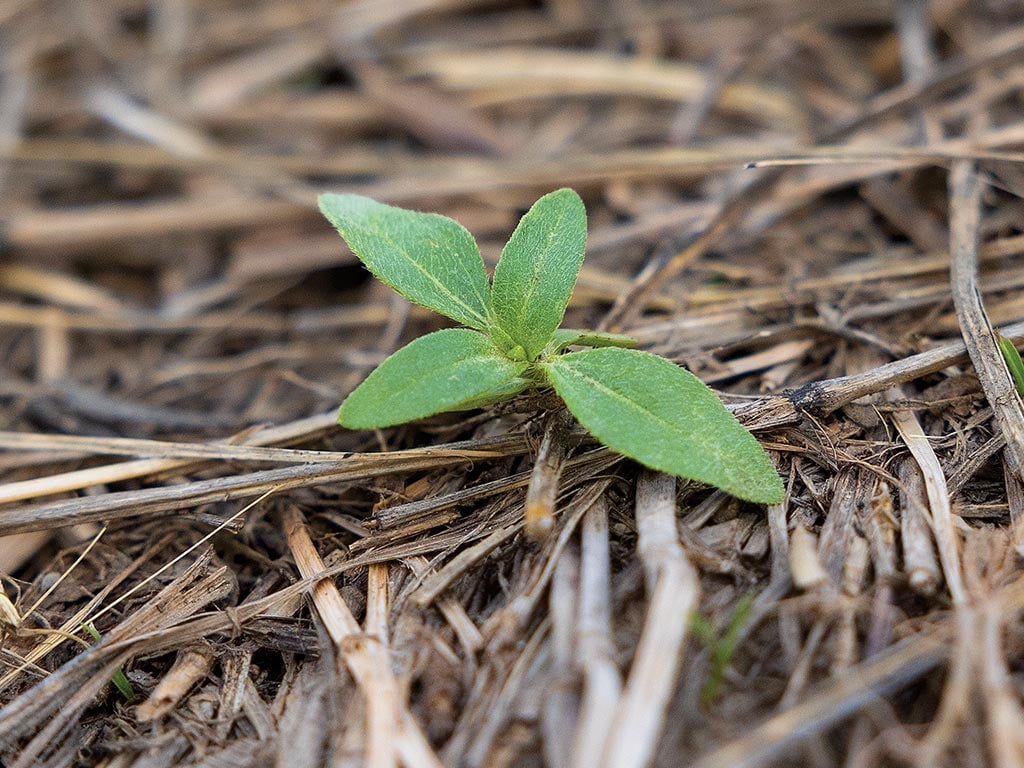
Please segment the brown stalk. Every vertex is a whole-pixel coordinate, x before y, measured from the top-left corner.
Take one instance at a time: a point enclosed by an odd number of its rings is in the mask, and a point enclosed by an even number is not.
[[[985,311],[977,283],[977,257],[981,211],[982,183],[974,163],[962,159],[953,164],[950,176],[950,219],[951,258],[950,279],[952,296],[965,344],[985,395],[992,407],[995,419],[1006,441],[1005,451],[1012,469],[1024,480],[1024,407],[996,344],[992,328]]]
[[[608,517],[607,502],[602,498],[590,508],[584,518],[582,527],[576,648],[577,664],[583,676],[583,690],[579,710],[579,719],[572,742],[571,764],[575,768],[599,765],[604,754],[609,733],[607,727],[618,709],[622,686],[621,675],[615,662],[612,635]]]
[[[543,540],[552,530],[554,523],[554,510],[559,488],[559,482],[569,446],[569,427],[572,421],[566,410],[558,410],[549,416],[546,422],[543,437],[534,464],[527,489],[525,512],[525,532],[535,540]]]
[[[606,751],[602,764],[610,768],[624,768],[647,765],[653,756],[681,664],[689,617],[696,606],[700,588],[696,572],[679,544],[675,518],[675,477],[643,471],[638,482],[636,508],[638,536],[638,553],[645,573],[649,602],[643,630],[615,715],[610,725]]]
[[[366,764],[376,767],[394,765],[399,758],[410,768],[440,765],[429,744],[400,699],[398,685],[390,669],[386,647],[380,638],[366,637],[333,581],[328,578],[322,578],[313,585],[312,598],[316,610],[343,660],[362,691],[367,713],[367,731],[365,745]],[[314,546],[301,513],[292,506],[285,510],[285,531],[296,564],[304,578],[315,579],[326,569]],[[374,609],[375,624],[379,625],[382,606],[377,604]],[[379,587],[375,592],[375,602],[381,598]]]

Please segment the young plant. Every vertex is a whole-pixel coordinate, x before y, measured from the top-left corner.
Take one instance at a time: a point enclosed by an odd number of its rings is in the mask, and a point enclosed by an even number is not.
[[[135,698],[135,693],[133,687],[127,677],[122,668],[117,668],[112,675],[111,681],[115,686],[127,702],[132,702]],[[84,630],[97,642],[102,641],[102,636],[90,621],[81,625]]]
[[[741,633],[753,608],[754,598],[753,593],[747,593],[740,598],[727,625],[720,636],[709,620],[697,613],[691,615],[691,629],[710,652],[708,677],[701,691],[701,703],[706,707],[710,707],[718,698],[728,669],[739,642]]]
[[[586,237],[586,212],[580,197],[571,189],[561,189],[541,197],[522,218],[504,249],[490,281],[474,238],[457,222],[436,214],[408,211],[353,194],[324,194],[319,197],[320,208],[362,262],[379,279],[410,300],[469,327],[437,331],[418,338],[391,355],[346,398],[339,411],[339,424],[354,429],[386,427],[443,412],[471,409],[507,400],[529,388],[553,388],[577,420],[606,446],[653,469],[713,485],[740,498],[759,503],[778,503],[784,494],[781,480],[757,440],[732,416],[712,390],[685,369],[659,356],[631,348],[636,341],[626,336],[559,328],[583,260]]]

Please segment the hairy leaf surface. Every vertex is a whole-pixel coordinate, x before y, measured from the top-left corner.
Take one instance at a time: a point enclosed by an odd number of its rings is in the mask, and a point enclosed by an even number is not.
[[[467,410],[481,408],[506,401],[534,386],[534,382],[529,379],[516,377],[480,395],[468,399],[459,403],[447,410]]]
[[[581,424],[605,445],[652,468],[719,487],[737,497],[758,503],[778,503],[783,497],[783,486],[774,466],[756,439],[732,416],[712,390],[686,370],[665,359],[646,352],[615,348],[603,348],[570,353],[543,364],[551,383]]]
[[[514,387],[527,364],[513,362],[500,353],[489,338],[478,332],[466,329],[445,329],[418,338],[388,357],[346,398],[339,412],[339,424],[354,429],[385,427],[429,416],[441,412],[472,407],[469,403],[504,386]]]
[[[476,243],[471,234],[456,221],[438,214],[415,212],[383,204],[359,195],[330,193],[319,196],[320,210],[339,232],[356,255],[376,277],[410,300],[471,327],[483,330],[490,326],[490,288],[485,268]]]
[[[561,322],[584,256],[586,237],[586,212],[582,201],[572,189],[561,189],[541,197],[523,217],[505,247],[495,270],[492,291],[495,322],[524,350],[531,361],[542,351]]]
[[[545,349],[545,354],[556,354],[571,346],[577,345],[597,348],[602,347],[614,347],[633,348],[638,344],[637,339],[627,335],[607,332],[600,332],[575,329],[557,329]]]

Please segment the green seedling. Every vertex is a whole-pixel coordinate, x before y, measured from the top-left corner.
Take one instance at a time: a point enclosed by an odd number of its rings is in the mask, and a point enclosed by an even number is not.
[[[994,331],[998,346],[1010,373],[1018,393],[1024,399],[1024,363],[1018,351],[1011,340],[1003,336],[998,331]]]
[[[475,240],[465,228],[447,217],[405,210],[352,194],[324,194],[319,197],[320,208],[362,262],[379,279],[410,300],[468,326],[437,331],[418,338],[391,355],[346,398],[339,411],[339,424],[354,429],[381,428],[445,412],[472,409],[504,401],[530,388],[553,388],[577,420],[606,446],[653,469],[716,486],[740,498],[759,503],[778,503],[783,495],[783,484],[760,443],[732,416],[715,393],[690,372],[664,358],[634,348],[636,341],[628,336],[559,328],[582,263],[586,238],[586,212],[582,201],[572,189],[561,189],[541,197],[522,218],[503,251],[490,281]]]
[[[738,644],[741,632],[753,608],[754,596],[748,592],[740,598],[723,633],[719,636],[709,621],[699,614],[695,613],[691,615],[691,629],[710,652],[708,677],[701,691],[701,702],[706,708],[717,700],[729,666]]]
[[[131,683],[121,668],[118,668],[111,677],[111,681],[127,702],[132,702],[135,698],[135,693]],[[97,631],[92,622],[82,624],[82,628],[98,643],[102,638],[101,634]]]

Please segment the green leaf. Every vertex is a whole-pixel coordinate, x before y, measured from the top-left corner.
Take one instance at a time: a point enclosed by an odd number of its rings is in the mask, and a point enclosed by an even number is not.
[[[561,322],[583,260],[586,238],[586,212],[582,201],[572,189],[561,189],[541,197],[523,217],[505,247],[495,270],[492,291],[492,302],[496,323],[526,352],[528,359],[533,360],[544,348]]]
[[[742,499],[760,503],[779,503],[785,489],[772,463],[756,439],[732,416],[712,390],[689,372],[671,362],[650,353],[616,348],[603,348],[570,353],[541,364],[553,386],[580,423],[605,445],[654,469],[714,485]]]
[[[491,324],[490,293],[487,274],[476,243],[468,231],[452,219],[436,214],[415,212],[383,204],[358,194],[328,194],[319,196],[320,210],[339,232],[356,255],[376,277],[410,300],[471,327],[484,330]]]
[[[534,385],[536,383],[528,379],[516,377],[480,395],[461,402],[446,410],[467,410],[481,408],[509,400]]]
[[[134,689],[122,668],[118,667],[113,673],[111,677],[111,681],[128,703],[133,701],[135,697]],[[102,641],[102,636],[91,622],[87,622],[80,626],[97,642]]]
[[[994,331],[995,336],[998,346],[1010,373],[1018,393],[1024,398],[1024,364],[1018,351],[1011,340],[1001,335],[998,331]]]
[[[513,362],[503,355],[486,335],[466,329],[445,329],[416,339],[390,356],[379,366],[346,398],[339,412],[339,424],[354,429],[379,428],[426,417],[441,412],[472,407],[463,405],[504,385],[511,385],[527,367],[526,362]]]
[[[597,332],[574,329],[557,329],[545,349],[545,354],[554,355],[559,353],[570,346],[586,346],[595,348],[606,347],[634,348],[637,344],[637,340],[629,335],[604,332]]]
[[[748,592],[741,597],[736,606],[725,630],[719,639],[711,629],[711,641],[703,640],[711,651],[710,666],[707,680],[701,691],[701,702],[707,708],[717,700],[727,672],[738,645],[741,633],[745,626],[753,608],[755,601],[753,594]]]

